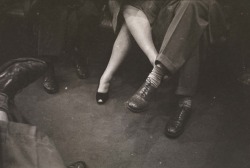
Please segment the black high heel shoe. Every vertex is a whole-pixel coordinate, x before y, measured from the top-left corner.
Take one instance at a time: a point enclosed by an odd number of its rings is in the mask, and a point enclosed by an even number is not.
[[[99,82],[97,83],[99,83],[97,88],[96,95],[96,100],[97,104],[101,105],[102,104],[106,103],[106,102],[109,98],[109,87],[108,90],[106,93],[98,92],[98,91],[100,84],[100,79]]]
[[[104,104],[109,98],[109,90],[107,93],[103,93],[97,92],[96,95],[96,102],[101,105],[102,104]]]

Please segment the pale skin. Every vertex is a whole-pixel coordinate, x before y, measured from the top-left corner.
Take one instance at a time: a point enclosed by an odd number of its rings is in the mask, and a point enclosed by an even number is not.
[[[6,113],[4,111],[0,111],[0,121],[4,121],[8,122],[8,118]]]
[[[153,42],[151,30],[151,26],[145,14],[141,11],[131,6],[126,6],[124,9],[123,15],[125,20],[125,22],[122,26],[120,31],[115,41],[110,59],[106,69],[105,70],[100,80],[100,82],[98,90],[99,93],[107,93],[109,89],[111,79],[112,79],[115,73],[124,59],[127,55],[127,53],[131,46],[133,38],[144,53],[147,57],[152,65],[154,66],[155,61],[158,54]]]

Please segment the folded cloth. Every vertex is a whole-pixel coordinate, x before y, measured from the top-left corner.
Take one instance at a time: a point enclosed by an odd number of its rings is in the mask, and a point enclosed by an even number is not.
[[[9,122],[0,121],[0,167],[3,168],[61,168],[65,168],[63,161],[56,148],[52,141],[44,134],[37,129],[37,127],[19,123]]]

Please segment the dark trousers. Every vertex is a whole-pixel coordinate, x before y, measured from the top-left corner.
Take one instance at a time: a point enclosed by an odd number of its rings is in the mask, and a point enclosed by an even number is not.
[[[193,95],[195,92],[198,80],[199,72],[200,57],[201,47],[201,41],[205,35],[209,34],[211,41],[218,38],[213,36],[213,34],[218,35],[220,30],[213,30],[217,28],[215,20],[219,22],[220,18],[223,18],[220,8],[219,4],[214,0],[172,0],[166,4],[160,13],[156,22],[153,28],[153,33],[158,41],[159,42],[155,44],[161,44],[159,48],[159,56],[157,57],[157,61],[162,63],[172,74],[179,73],[179,81],[177,89],[176,94],[185,95]],[[220,22],[223,23],[223,20]]]
[[[45,4],[40,8],[39,18],[38,35],[38,56],[58,56],[62,54],[62,51],[65,51],[73,55],[76,55],[75,59],[78,59],[79,55],[84,56],[86,49],[86,45],[89,41],[94,27],[97,23],[99,14],[95,4],[91,0],[87,0],[80,6],[75,8],[71,8],[68,6],[60,3],[55,5]]]

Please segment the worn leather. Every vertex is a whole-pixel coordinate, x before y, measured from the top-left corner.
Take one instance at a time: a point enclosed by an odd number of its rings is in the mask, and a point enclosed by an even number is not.
[[[2,92],[6,94],[9,98],[13,98],[17,92],[25,87],[43,75],[46,70],[47,66],[47,64],[43,61],[37,59],[27,58],[23,58],[21,59],[17,59],[10,61],[3,65],[0,69],[0,92]]]
[[[133,112],[141,112],[147,109],[149,102],[153,95],[156,91],[156,88],[152,86],[150,79],[148,78],[146,81],[128,101],[127,104],[127,108]]]
[[[43,86],[46,92],[50,94],[53,94],[57,92],[58,90],[58,86],[55,76],[54,72],[47,72],[44,79],[43,84]]]
[[[165,132],[166,136],[173,138],[177,137],[183,133],[185,125],[191,113],[191,108],[189,107],[183,106],[178,108],[176,112],[173,117],[169,120],[166,126],[166,128]]]

